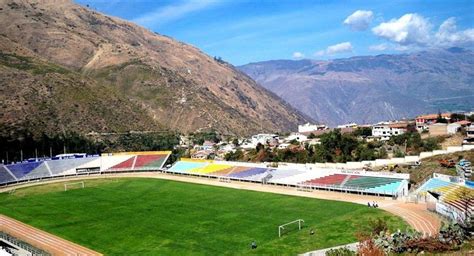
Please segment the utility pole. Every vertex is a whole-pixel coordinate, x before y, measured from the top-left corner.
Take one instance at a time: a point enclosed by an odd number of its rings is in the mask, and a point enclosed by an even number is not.
[[[38,157],[37,148],[35,148],[35,157],[36,161],[38,161]]]
[[[21,148],[20,150],[21,162],[23,162],[23,152]]]
[[[50,158],[52,158],[52,147],[50,145]]]

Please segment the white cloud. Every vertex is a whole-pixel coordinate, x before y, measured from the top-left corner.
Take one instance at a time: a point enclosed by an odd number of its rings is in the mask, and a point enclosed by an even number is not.
[[[404,15],[398,19],[393,19],[387,22],[382,23],[372,29],[373,33],[378,36],[384,38],[401,45],[428,45],[430,41],[430,32],[432,26],[429,21],[422,16],[417,14],[410,13]]]
[[[174,5],[169,5],[155,10],[137,18],[133,19],[133,21],[141,25],[147,26],[152,25],[160,25],[170,21],[176,20],[190,13],[204,9],[209,7],[218,2],[215,0],[188,0],[181,3]]]
[[[294,59],[300,59],[304,58],[304,54],[300,52],[294,52],[292,56],[293,56]]]
[[[384,51],[388,49],[390,47],[385,43],[380,43],[382,44],[373,45],[369,46],[369,50],[374,51]]]
[[[456,21],[454,17],[451,17],[443,22],[440,26],[436,34],[435,33],[436,44],[443,47],[456,46],[466,46],[474,43],[474,30],[473,28],[462,31],[457,31]]]
[[[330,46],[326,49],[326,53],[330,55],[335,54],[341,53],[352,52],[353,48],[350,42],[345,42]]]
[[[357,10],[349,16],[344,20],[343,24],[347,25],[351,27],[351,29],[358,31],[366,30],[369,26],[373,19],[373,13],[372,11],[362,10]]]
[[[344,42],[342,43],[341,43],[329,46],[324,50],[317,51],[314,55],[317,56],[332,55],[342,53],[347,53],[352,52],[353,48],[350,42]]]
[[[433,26],[428,19],[420,15],[409,13],[397,19],[393,19],[387,22],[382,23],[372,29],[372,32],[379,37],[386,39],[395,44],[388,47],[388,48],[400,51],[415,50],[427,47],[435,48],[442,47],[450,47],[457,46],[461,47],[470,46],[474,43],[474,28],[471,28],[463,30],[458,30],[456,24],[456,19],[452,17],[444,21],[439,27],[437,31],[432,30]],[[381,49],[382,47],[371,46],[374,50],[377,48]]]

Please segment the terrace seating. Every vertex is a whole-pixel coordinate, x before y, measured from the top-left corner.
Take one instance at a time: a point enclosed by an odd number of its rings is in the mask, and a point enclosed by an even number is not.
[[[271,182],[282,179],[283,180],[287,179],[294,176],[304,173],[306,172],[300,170],[286,169],[276,169],[270,174],[272,174],[272,178],[270,179],[270,183]]]
[[[358,176],[352,176],[343,185],[346,187],[352,187],[364,189],[377,188],[375,187],[383,186],[387,185],[391,183],[400,182],[400,180],[399,179],[380,177]]]
[[[93,161],[97,159],[97,157],[88,157],[84,158],[78,158],[68,159],[54,160],[46,161],[52,173],[52,176],[56,176],[70,174],[75,174],[76,172],[75,168],[77,167]]]
[[[135,164],[132,169],[140,169],[145,168],[143,169],[152,168],[161,168],[164,163],[166,159],[166,155],[138,155],[136,159]]]
[[[435,178],[432,178],[425,183],[419,188],[417,189],[417,193],[421,193],[422,194],[427,192],[428,191],[436,191],[436,190],[440,191],[444,191],[450,187],[453,186],[453,183],[452,183]]]
[[[288,184],[292,185],[305,184],[306,182],[307,181],[323,177],[332,174],[332,172],[330,171],[326,171],[322,172],[320,171],[313,170],[309,171],[306,171],[300,174],[285,178],[276,180],[277,179],[271,179],[270,182],[272,182],[282,184]]]
[[[396,194],[398,191],[402,183],[401,181],[398,181],[394,182],[383,185],[376,187],[370,188],[366,191],[380,194]]]
[[[187,173],[192,170],[197,168],[201,168],[209,164],[208,162],[196,162],[180,161],[176,163],[169,169],[169,171],[174,172]]]
[[[264,168],[260,168],[256,167],[258,168],[251,168],[247,170],[241,172],[235,173],[231,173],[231,174],[227,176],[233,178],[245,179],[255,175],[262,174],[268,171],[270,169]]]
[[[48,169],[46,165],[47,165],[46,162],[43,162],[42,164],[29,173],[20,179],[24,180],[42,178],[51,176]]]
[[[209,174],[215,172],[216,172],[227,169],[232,167],[231,165],[215,164],[208,164],[208,165],[190,170],[190,172],[194,173],[205,174]]]
[[[461,186],[457,185],[456,186],[449,191],[450,192],[445,193],[441,199],[442,202],[451,206],[461,211],[466,211],[466,207],[468,209],[469,213],[472,213],[474,205],[474,200],[470,199],[469,201],[469,196],[471,199],[474,195],[474,190]]]
[[[15,178],[6,170],[4,166],[0,166],[0,184],[4,184],[15,181]]]
[[[122,162],[111,167],[110,169],[119,170],[129,170],[133,169],[133,165],[137,156],[131,156],[130,158]]]
[[[346,179],[349,175],[341,174],[333,174],[331,175],[322,177],[310,180],[305,182],[305,184],[312,185],[341,185]]]
[[[236,173],[248,170],[249,168],[250,167],[236,166],[232,166],[232,167],[218,171],[211,173],[211,175],[218,176],[227,176],[232,173]]]
[[[15,177],[19,179],[26,175],[32,171],[42,163],[43,162],[25,162],[23,163],[14,164],[10,165],[7,165],[7,167]]]

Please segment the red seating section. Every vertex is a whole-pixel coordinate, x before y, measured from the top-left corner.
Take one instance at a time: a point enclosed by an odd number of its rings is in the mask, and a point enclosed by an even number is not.
[[[155,161],[157,161],[163,158],[164,158],[165,155],[138,155],[137,158],[134,168],[137,168],[142,167],[151,163]]]
[[[340,185],[348,176],[349,175],[341,174],[334,174],[332,175],[326,176],[319,178],[313,179],[306,182],[306,184],[321,185]],[[352,176],[350,178],[356,178],[359,176]]]
[[[135,155],[134,157],[132,157],[127,160],[116,165],[110,168],[113,169],[132,169],[134,160],[135,159]]]

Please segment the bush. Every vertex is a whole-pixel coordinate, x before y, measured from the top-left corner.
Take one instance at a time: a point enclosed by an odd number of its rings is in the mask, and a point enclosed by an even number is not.
[[[328,250],[325,254],[327,256],[355,256],[356,254],[356,253],[345,247],[342,247],[340,248]]]
[[[368,239],[359,243],[357,255],[364,256],[384,256],[385,254],[383,250],[376,245],[372,239]]]

